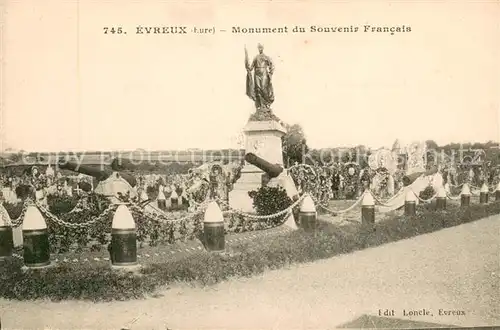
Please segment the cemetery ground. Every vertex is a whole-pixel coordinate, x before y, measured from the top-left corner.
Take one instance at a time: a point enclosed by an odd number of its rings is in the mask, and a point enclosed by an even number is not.
[[[433,300],[424,295],[437,288],[437,294],[450,294],[439,290],[452,290],[453,297],[459,300],[465,290],[472,295],[471,286],[461,290],[448,273],[439,278],[440,271],[458,270],[460,278],[478,290],[487,290],[472,281],[478,276],[486,276],[491,290],[483,293],[481,305],[498,306],[489,302],[499,298],[491,292],[498,292],[498,275],[498,216],[476,221],[500,213],[499,201],[483,205],[472,202],[470,208],[460,208],[456,202],[448,201],[447,211],[435,211],[433,203],[419,206],[417,216],[405,217],[401,210],[377,215],[377,224],[367,227],[360,224],[360,207],[342,215],[319,214],[320,225],[314,233],[280,227],[269,230],[226,235],[227,254],[206,253],[199,242],[179,243],[170,246],[146,247],[138,249],[139,261],[143,266],[143,272],[139,277],[111,272],[105,251],[52,256],[59,266],[47,270],[24,272],[20,270],[21,260],[5,261],[1,271],[2,323],[6,329],[17,328],[118,328],[137,319],[131,329],[156,328],[219,328],[225,325],[232,328],[269,328],[275,325],[289,328],[318,327],[350,321],[359,314],[359,307],[351,310],[349,306],[361,304],[362,296],[368,296],[373,308],[365,313],[373,315],[378,311],[372,300],[384,290],[394,294],[392,300],[382,299],[380,308],[401,307],[396,302],[400,294],[412,292],[437,308]],[[403,272],[409,286],[396,285],[399,291],[394,291],[377,272],[386,273],[393,281],[402,282],[390,274],[391,270],[396,274]],[[49,304],[48,300],[125,300],[146,297],[126,302],[103,302],[94,306],[91,302],[68,301]],[[500,313],[489,309],[471,319],[491,320]],[[344,209],[354,201],[331,202],[330,209]],[[468,317],[460,320],[448,319],[448,325],[472,320]],[[443,302],[443,308],[451,308],[443,296],[437,300]],[[405,239],[435,231],[439,232],[410,240]],[[369,291],[361,291],[359,284],[370,285]],[[472,310],[472,300],[463,302]],[[436,283],[426,281],[427,277],[434,278]],[[404,248],[405,244],[413,244],[413,248]],[[288,317],[296,323],[284,322]],[[468,221],[472,224],[455,227]],[[476,270],[469,270],[471,261]],[[407,308],[425,308],[419,305]],[[417,275],[416,283],[410,278]],[[411,243],[420,240],[428,243]]]

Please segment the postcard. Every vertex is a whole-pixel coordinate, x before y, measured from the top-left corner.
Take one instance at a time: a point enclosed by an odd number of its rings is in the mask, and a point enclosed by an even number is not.
[[[496,1],[258,1],[4,0],[0,2],[0,190],[0,329],[353,329],[491,328],[500,326],[500,60],[500,3]]]

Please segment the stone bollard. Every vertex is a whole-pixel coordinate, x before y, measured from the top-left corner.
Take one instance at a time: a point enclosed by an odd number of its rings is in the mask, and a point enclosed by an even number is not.
[[[302,201],[300,206],[299,213],[299,223],[301,227],[307,232],[314,232],[316,229],[318,224],[317,219],[317,212],[313,201],[310,195],[306,195]]]
[[[122,268],[137,266],[137,252],[136,229],[135,222],[128,208],[124,204],[120,204],[115,212],[112,223],[112,228],[110,249],[109,250],[111,263],[113,267]]]
[[[205,211],[204,218],[204,234],[205,248],[209,251],[217,252],[226,250],[225,249],[224,218],[221,209],[215,201],[212,201],[207,207]]]
[[[162,210],[163,211],[165,211],[167,208],[166,203],[166,199],[162,188],[160,185],[160,187],[157,198],[157,202],[158,208]]]
[[[182,206],[184,202],[183,202],[185,198],[184,191],[179,195],[178,193],[178,197],[177,204],[178,206]]]
[[[23,237],[23,254],[25,266],[29,268],[42,268],[50,266],[50,252],[47,225],[42,215],[38,209],[34,204],[30,204],[27,208],[23,221],[22,229]]]
[[[375,202],[373,197],[370,191],[366,190],[363,197],[362,204],[362,224],[374,224],[375,220]]]
[[[3,260],[12,256],[13,246],[13,232],[9,215],[4,207],[0,202],[0,260]]]
[[[149,198],[149,197],[146,192],[146,190],[142,190],[140,197],[140,201],[143,202],[148,200]]]
[[[500,199],[500,182],[499,182],[496,189],[495,196],[496,201],[499,201]]]
[[[179,199],[179,205],[185,205],[189,206],[189,200],[186,190],[184,190]]]
[[[173,189],[170,198],[171,203],[172,207],[179,205],[179,197],[175,189]]]
[[[405,215],[409,216],[413,216],[416,215],[416,208],[417,198],[414,192],[410,189],[409,189],[405,197],[405,206],[404,211],[405,209]]]
[[[450,194],[451,196],[451,189],[449,183],[447,183],[444,185],[444,189],[447,195],[448,195]]]
[[[489,195],[489,189],[486,183],[483,183],[483,184],[480,190],[480,203],[482,204],[486,204],[488,203]]]
[[[461,205],[462,207],[466,207],[470,205],[470,199],[471,193],[469,187],[467,183],[464,183],[462,188],[461,195]]]
[[[446,209],[446,204],[447,194],[445,188],[442,186],[441,186],[437,189],[436,204],[436,209],[438,210],[442,210]]]

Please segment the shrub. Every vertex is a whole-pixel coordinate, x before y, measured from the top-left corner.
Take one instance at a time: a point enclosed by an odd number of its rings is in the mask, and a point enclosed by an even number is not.
[[[3,205],[9,215],[11,219],[17,219],[21,214],[23,208],[23,204],[22,202],[16,203],[4,202]]]
[[[292,200],[288,196],[285,190],[281,187],[271,187],[265,186],[260,188],[256,191],[249,192],[249,196],[253,199],[253,206],[256,211],[258,215],[270,215],[275,214],[287,208],[293,204]],[[283,220],[284,216],[273,219],[275,223],[279,223]]]
[[[103,211],[108,207],[110,203],[106,197],[96,194],[90,194],[80,198],[75,196],[51,196],[47,198],[48,207],[49,211],[61,221],[70,224],[79,224],[86,223],[99,217],[101,220],[94,223],[88,226],[83,225],[76,227],[66,225],[46,218],[49,235],[50,248],[53,253],[63,253],[75,249],[80,251],[88,247],[92,249],[98,249],[109,242],[109,235],[111,232],[111,226],[113,214],[103,215]]]
[[[77,204],[80,198],[76,196],[60,195],[47,195],[47,203],[49,207],[50,212],[56,215],[59,215],[67,213],[73,210]]]
[[[431,198],[435,195],[436,191],[434,189],[431,185],[428,185],[424,190],[420,192],[419,197],[424,200],[427,200]]]

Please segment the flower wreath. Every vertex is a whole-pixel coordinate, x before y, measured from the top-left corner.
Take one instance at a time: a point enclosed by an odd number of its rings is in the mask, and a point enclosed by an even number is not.
[[[218,177],[225,174],[224,173],[222,166],[218,164],[214,164],[210,167],[209,174],[210,172],[210,176],[216,176]]]
[[[294,177],[302,179],[311,180],[315,180],[318,175],[317,170],[312,167],[308,165],[302,164],[300,164],[290,169],[290,174]]]
[[[405,171],[403,169],[399,169],[395,171],[393,175],[394,181],[395,183],[402,184],[403,178],[405,175]]]
[[[359,177],[360,172],[360,168],[358,164],[354,163],[351,162],[344,165],[343,170],[342,168],[341,174],[344,178],[344,180],[349,181],[357,181]]]
[[[340,173],[340,166],[337,164],[332,164],[329,168],[331,172],[332,177],[333,176],[336,175]]]
[[[300,187],[305,191],[310,192],[314,191],[319,185],[318,169],[306,164],[298,164],[290,169],[290,174],[295,184]]]
[[[387,168],[383,167],[378,167],[374,172],[374,177],[377,176],[381,177],[379,190],[380,189],[381,190],[386,188],[390,174]]]
[[[380,167],[375,170],[375,174],[382,175],[388,175],[389,173],[388,169],[384,167]]]
[[[332,170],[328,167],[323,167],[325,166],[321,167],[316,168],[316,176],[318,183],[320,186],[320,188],[325,188],[330,185],[327,183],[332,181],[333,175]]]
[[[331,180],[335,174],[337,170],[333,167],[332,166],[326,167],[328,166],[325,166],[321,169],[323,169],[322,174],[328,179],[326,180]]]

